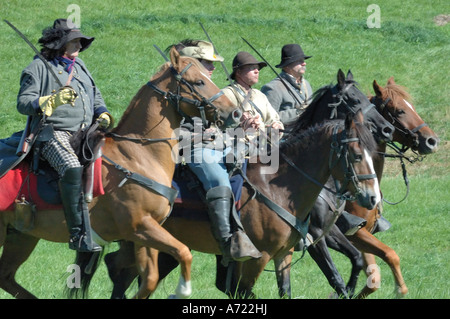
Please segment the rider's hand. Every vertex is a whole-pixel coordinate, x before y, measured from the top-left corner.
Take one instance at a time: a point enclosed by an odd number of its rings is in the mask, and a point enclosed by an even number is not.
[[[46,96],[40,97],[38,102],[41,109],[43,113],[47,116],[52,116],[53,110],[62,105],[66,104],[70,104],[74,107],[74,103],[77,96],[76,92],[70,87],[64,87],[59,90],[54,94]]]
[[[100,128],[107,129],[111,126],[112,126],[113,120],[112,116],[111,114],[107,112],[104,112],[100,114],[97,120],[99,123]]]
[[[244,112],[243,113],[240,120],[241,121],[241,125],[244,130],[244,131],[250,128],[256,129],[263,128],[264,124],[259,114],[255,115],[257,116],[252,116],[248,111]]]

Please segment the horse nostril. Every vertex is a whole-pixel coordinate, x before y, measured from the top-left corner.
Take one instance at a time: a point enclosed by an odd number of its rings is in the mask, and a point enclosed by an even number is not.
[[[433,148],[437,146],[438,142],[435,138],[430,137],[430,139],[429,137],[426,141],[426,144],[431,148]]]
[[[388,127],[390,126],[385,126],[382,131],[382,132],[385,137],[392,138],[393,131],[392,128]]]

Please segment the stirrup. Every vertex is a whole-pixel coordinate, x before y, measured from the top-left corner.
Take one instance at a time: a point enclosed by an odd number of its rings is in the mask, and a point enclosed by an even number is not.
[[[103,248],[91,240],[88,239],[85,233],[84,234],[72,236],[69,240],[69,248],[73,250],[75,250],[79,252],[100,252]]]
[[[257,259],[261,257],[262,253],[256,248],[247,235],[244,231],[239,229],[233,233],[231,238],[230,249],[230,254],[233,260],[240,261],[245,261],[251,259]]]

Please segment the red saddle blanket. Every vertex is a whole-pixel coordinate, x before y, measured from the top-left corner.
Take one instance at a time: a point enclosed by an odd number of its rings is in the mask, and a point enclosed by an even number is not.
[[[0,211],[10,211],[14,210],[14,203],[16,198],[21,198],[23,194],[26,200],[35,204],[38,210],[43,210],[62,209],[62,205],[50,204],[46,202],[39,196],[37,188],[37,176],[29,171],[29,165],[27,161],[23,161],[3,176],[0,180]],[[93,196],[96,197],[104,194],[101,175],[101,169],[102,159],[101,157],[96,160],[94,167],[94,181]],[[29,180],[27,183],[26,179],[28,175]]]

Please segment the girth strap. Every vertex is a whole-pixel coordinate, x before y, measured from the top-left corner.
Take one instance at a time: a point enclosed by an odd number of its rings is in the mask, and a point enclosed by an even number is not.
[[[259,191],[256,186],[251,183],[246,175],[241,171],[240,173],[243,177],[246,183],[253,189],[255,193],[250,200],[256,197],[262,200],[265,205],[273,211],[300,234],[303,239],[305,239],[308,232],[309,223],[310,217],[310,213],[304,222],[274,202],[266,196]]]
[[[177,190],[159,183],[151,179],[137,173],[132,172],[118,164],[103,154],[102,157],[112,164],[113,164],[115,168],[125,173],[125,178],[119,183],[119,187],[122,187],[125,182],[130,179],[134,181],[147,189],[152,190],[168,199],[172,210],[175,199],[177,198],[178,192]]]

